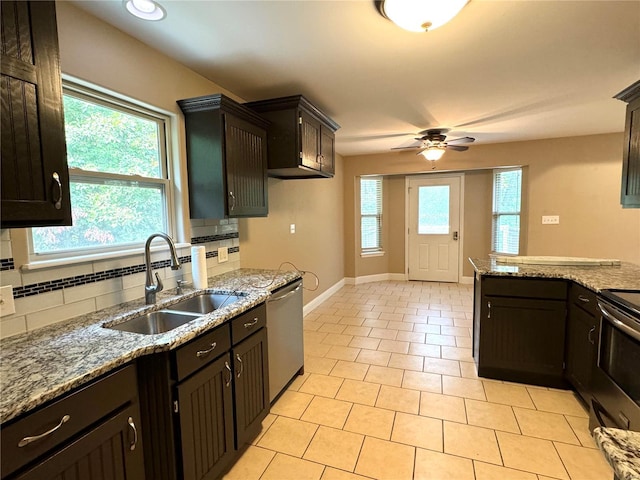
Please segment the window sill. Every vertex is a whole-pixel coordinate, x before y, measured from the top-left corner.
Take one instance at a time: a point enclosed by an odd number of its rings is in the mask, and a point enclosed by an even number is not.
[[[363,258],[374,257],[380,257],[385,255],[385,252],[383,251],[376,251],[374,252],[361,252],[360,256]]]
[[[74,257],[57,258],[48,260],[31,261],[20,266],[20,271],[32,271],[59,267],[105,260],[135,256],[144,254],[144,247],[139,247],[125,250],[100,253],[74,256]],[[150,247],[152,252],[169,250],[168,245],[159,245]],[[178,249],[191,247],[191,243],[176,243],[175,246]]]

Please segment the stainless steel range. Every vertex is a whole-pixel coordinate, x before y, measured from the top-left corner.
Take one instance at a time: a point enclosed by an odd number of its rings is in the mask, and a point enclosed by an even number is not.
[[[598,306],[601,314],[600,325],[600,339],[598,352],[597,367],[593,376],[593,396],[590,419],[590,428],[605,426],[640,431],[640,291],[612,290],[603,290],[598,298]]]

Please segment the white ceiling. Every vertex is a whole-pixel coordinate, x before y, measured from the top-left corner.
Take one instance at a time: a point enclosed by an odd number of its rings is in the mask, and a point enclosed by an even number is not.
[[[372,0],[345,1],[313,0],[277,1],[193,1],[159,0],[167,12],[167,18],[159,22],[142,22],[126,13],[121,0],[103,1],[73,1],[76,5],[170,56],[248,101],[301,93],[341,125],[336,141],[337,151],[343,155],[383,152],[411,143],[415,132],[434,127],[451,127],[449,138],[466,135],[477,138],[476,143],[492,143],[623,131],[625,104],[611,97],[640,78],[640,1],[507,1],[473,0],[448,24],[427,34],[403,31],[378,13]]]

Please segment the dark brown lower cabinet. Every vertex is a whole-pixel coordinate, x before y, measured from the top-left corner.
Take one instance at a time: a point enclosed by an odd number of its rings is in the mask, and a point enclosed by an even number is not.
[[[269,412],[268,368],[266,322],[266,308],[263,304],[202,335],[173,351],[144,357],[138,360],[139,369],[141,406],[145,431],[144,445],[149,445],[145,460],[147,477],[156,480],[211,480],[219,478],[234,462],[245,445],[259,433],[262,421]]]
[[[19,480],[139,480],[145,478],[142,448],[138,448],[136,441],[137,434],[131,425],[139,416],[137,405],[131,405],[124,410],[105,421],[61,450],[29,470],[15,478]]]
[[[228,353],[177,386],[180,409],[179,416],[183,471],[185,479],[217,478],[229,464],[234,454],[232,374],[229,361],[230,357]]]
[[[515,278],[481,277],[476,287],[476,294],[480,293],[480,303],[475,305],[474,332],[474,353],[478,368],[478,376],[555,387],[566,387],[563,376],[564,358],[567,285],[566,281]]]
[[[240,449],[245,444],[250,442],[261,429],[261,423],[268,413],[270,404],[268,386],[269,382],[268,371],[267,333],[266,328],[263,328],[233,348],[234,361],[234,372],[236,427],[236,448]]]

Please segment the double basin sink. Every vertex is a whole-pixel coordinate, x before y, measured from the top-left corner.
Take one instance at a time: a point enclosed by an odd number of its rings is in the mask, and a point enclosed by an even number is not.
[[[205,293],[189,298],[160,310],[140,315],[121,323],[110,325],[104,325],[106,328],[129,332],[144,334],[157,334],[167,332],[185,324],[197,318],[212,312],[216,309],[230,305],[240,299],[238,295],[209,293]]]

